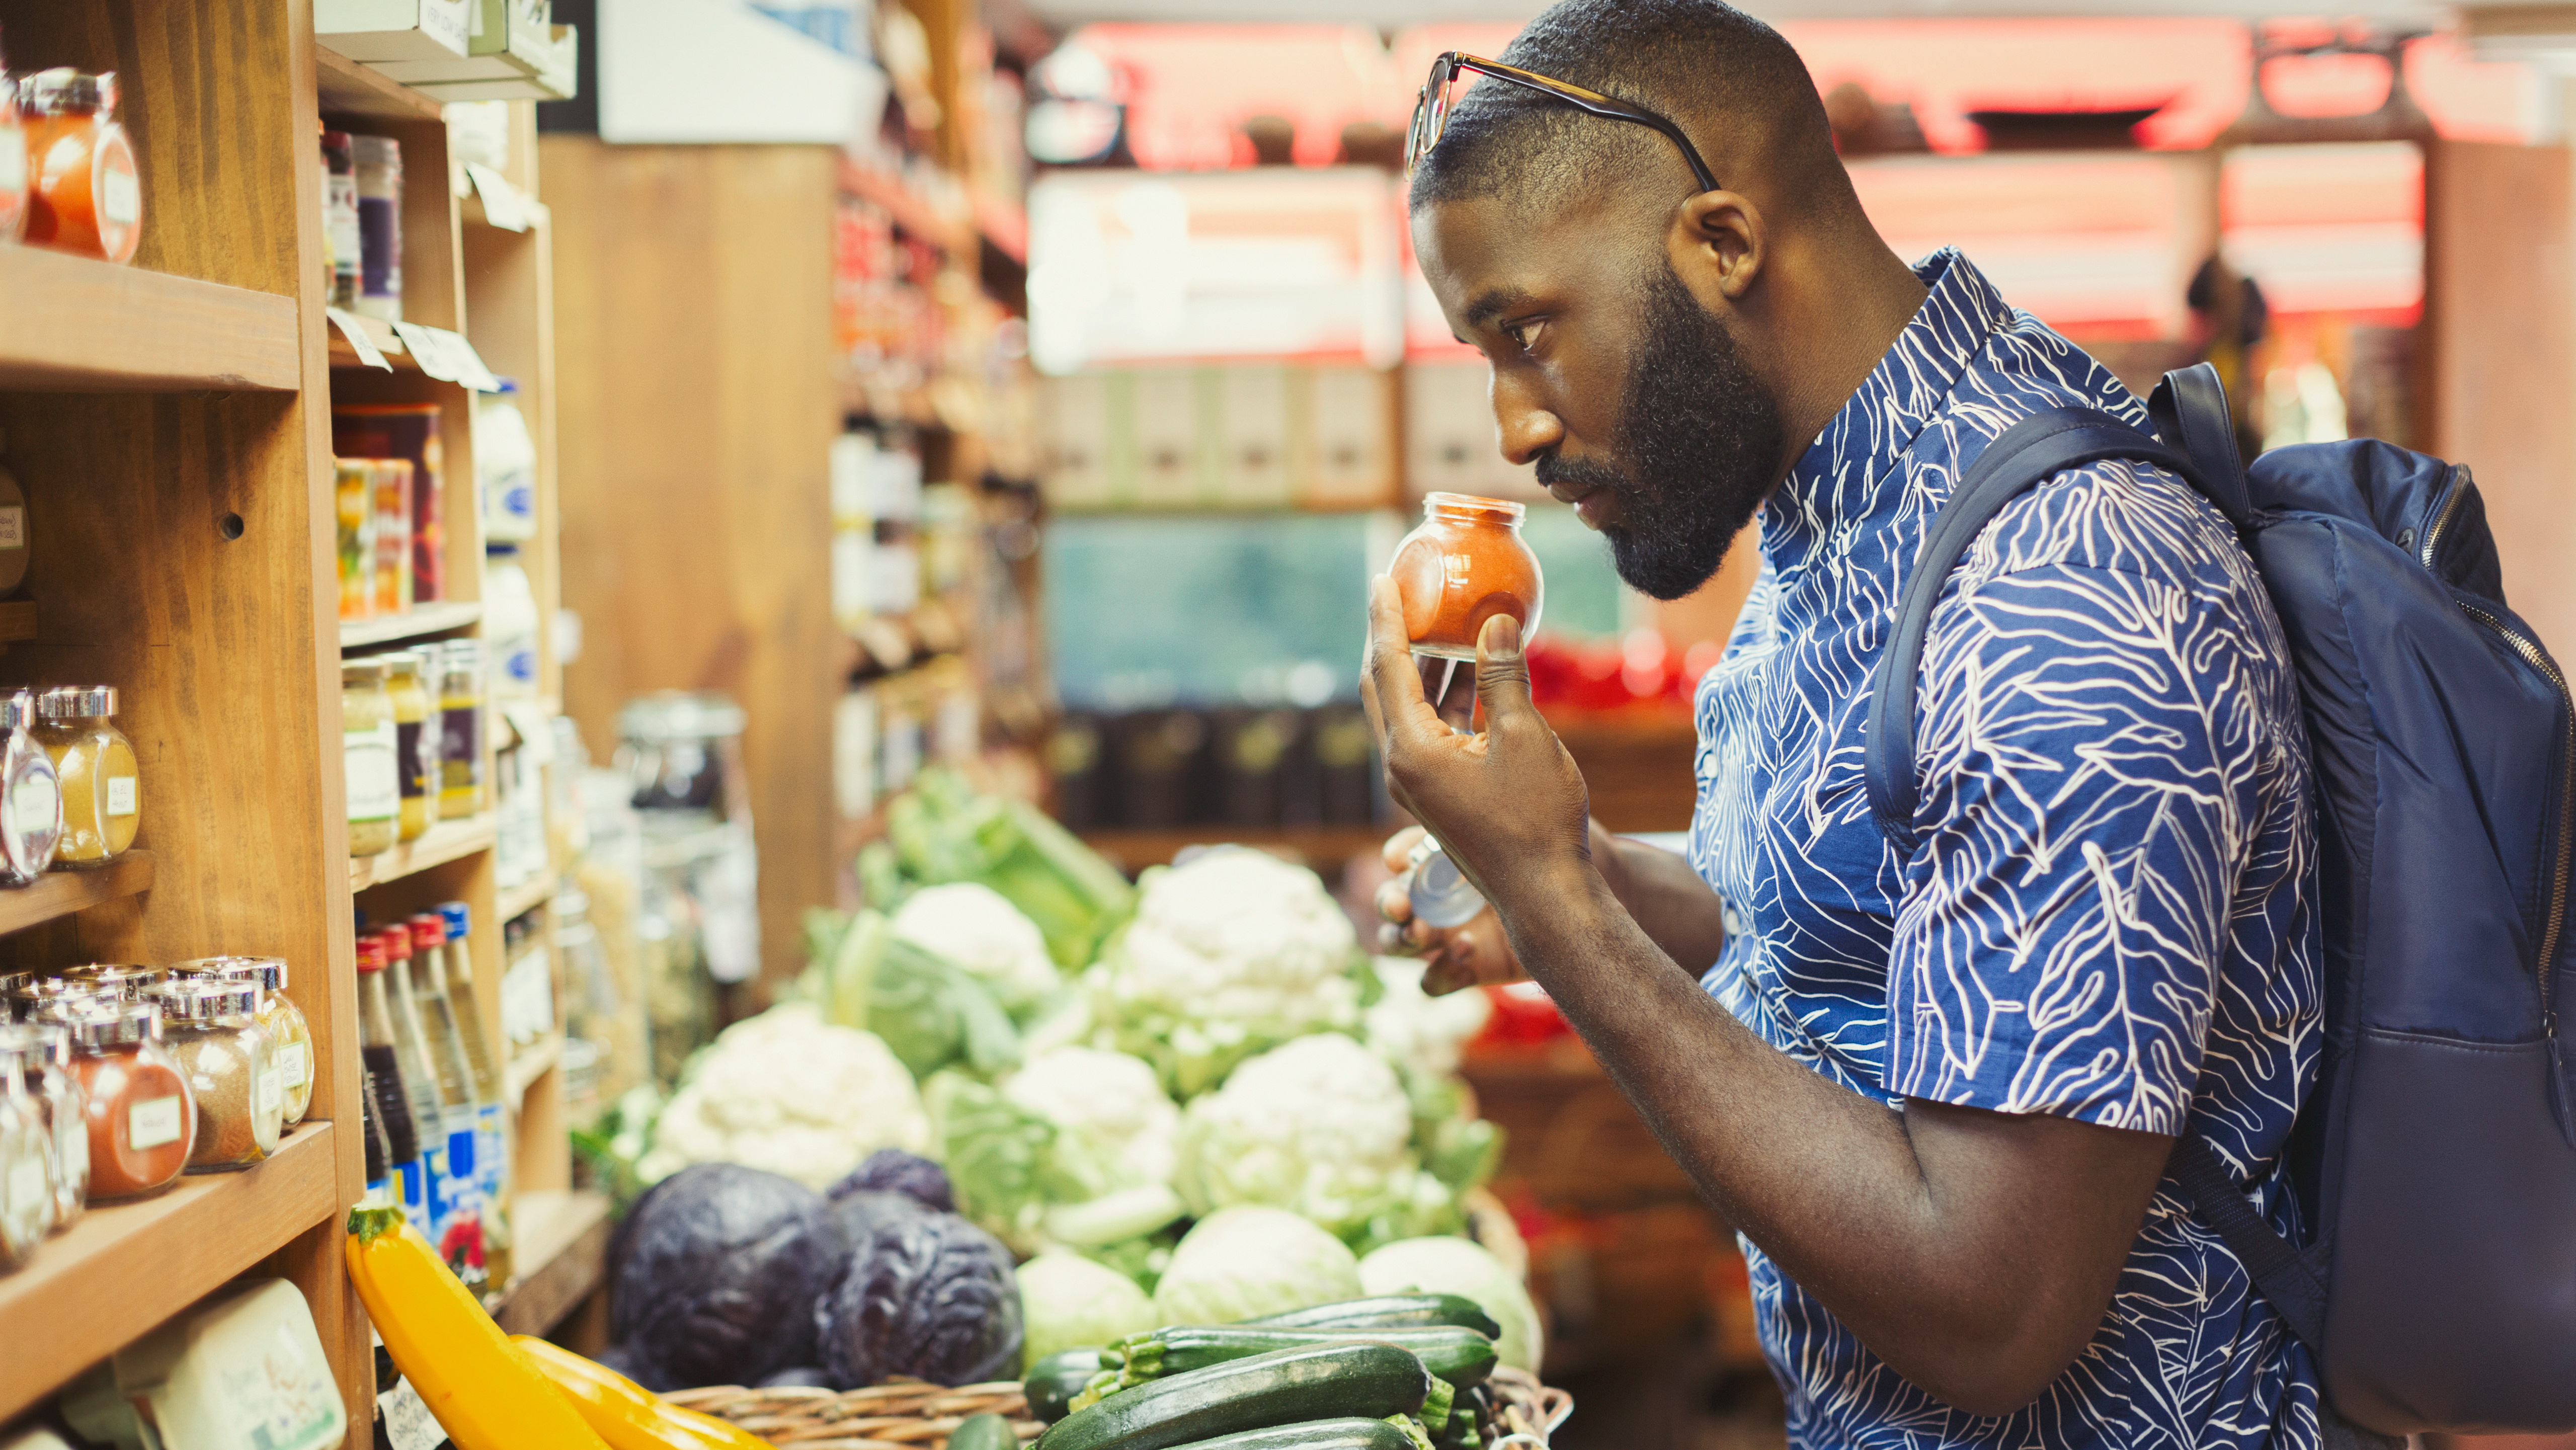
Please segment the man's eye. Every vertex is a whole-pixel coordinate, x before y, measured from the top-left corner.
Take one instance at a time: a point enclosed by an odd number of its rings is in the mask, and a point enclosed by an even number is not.
[[[1539,320],[1508,325],[1504,330],[1518,348],[1525,353],[1531,349],[1542,325]]]

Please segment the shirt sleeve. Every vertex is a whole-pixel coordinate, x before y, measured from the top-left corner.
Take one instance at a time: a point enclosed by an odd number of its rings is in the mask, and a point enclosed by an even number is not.
[[[2180,1132],[2200,1070],[2242,857],[2265,815],[2264,695],[2239,677],[2272,630],[2251,576],[2202,564],[2162,569],[2043,563],[1963,583],[1934,612],[1918,694],[1918,842],[1895,923],[1890,969],[1888,1086],[1893,1093],[2009,1113],[2043,1113],[2171,1135]]]

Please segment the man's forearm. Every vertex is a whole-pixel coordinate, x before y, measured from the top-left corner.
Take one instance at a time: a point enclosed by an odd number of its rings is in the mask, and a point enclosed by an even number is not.
[[[1680,855],[1612,835],[1596,821],[1590,825],[1593,860],[1601,878],[1636,924],[1663,954],[1695,979],[1717,961],[1725,941],[1724,912],[1720,899]]]
[[[1949,1402],[1983,1413],[2002,1412],[2052,1378],[2097,1322],[2111,1285],[2097,1274],[2061,1275],[2051,1266],[2085,1256],[2066,1224],[2025,1224],[1994,1206],[1994,1163],[1973,1135],[1919,1144],[1904,1115],[1828,1081],[1746,1029],[1672,964],[1592,870],[1570,879],[1503,893],[1505,923],[1519,958],[1555,1001],[1710,1202],[1900,1373]],[[2136,1234],[2135,1212],[2092,1235],[2093,1244]]]

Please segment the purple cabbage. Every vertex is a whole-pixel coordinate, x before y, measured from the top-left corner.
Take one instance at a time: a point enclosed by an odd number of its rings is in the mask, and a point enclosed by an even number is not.
[[[957,1207],[951,1181],[942,1167],[931,1160],[893,1148],[878,1150],[828,1190],[827,1197],[836,1204],[852,1193],[872,1191],[901,1193],[934,1210],[953,1213]]]
[[[865,1233],[853,1239],[848,1269],[813,1314],[821,1364],[841,1388],[879,1384],[892,1375],[906,1375],[949,1386],[987,1382],[1016,1373],[1023,1337],[1020,1299],[1009,1251],[990,1234],[951,1212],[903,1212],[880,1201],[894,1195],[870,1195],[871,1205],[844,1204],[841,1222]]]
[[[659,1183],[631,1208],[612,1251],[611,1337],[631,1356],[638,1381],[655,1390],[723,1384],[755,1385],[787,1367],[814,1363],[814,1306],[840,1276],[849,1250],[828,1206],[818,1194],[783,1176],[730,1164],[706,1164],[686,1168]]]

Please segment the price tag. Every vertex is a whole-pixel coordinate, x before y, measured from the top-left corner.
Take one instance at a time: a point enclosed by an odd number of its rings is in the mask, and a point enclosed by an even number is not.
[[[327,314],[332,323],[337,326],[358,356],[361,364],[388,371],[392,368],[359,319],[338,308],[327,308]]]
[[[465,338],[449,330],[408,322],[390,324],[419,361],[422,371],[435,378],[456,383],[476,391],[499,392],[499,384]]]
[[[523,198],[508,181],[490,167],[478,162],[465,162],[464,168],[481,197],[486,219],[494,227],[515,232],[525,232],[529,224]]]
[[[527,751],[529,764],[540,766],[551,764],[554,757],[554,735],[551,725],[542,709],[533,702],[515,701],[502,703],[500,710],[516,732]]]
[[[399,1379],[393,1388],[377,1396],[386,1435],[393,1450],[436,1450],[447,1441],[447,1436],[417,1392],[406,1379]]]

